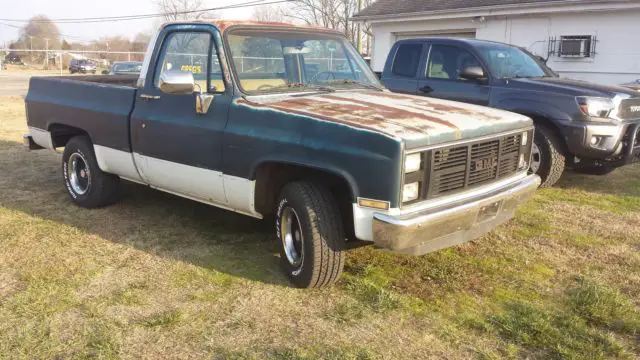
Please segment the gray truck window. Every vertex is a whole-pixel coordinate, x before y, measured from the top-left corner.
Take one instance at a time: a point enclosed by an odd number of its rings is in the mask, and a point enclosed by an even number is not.
[[[457,46],[439,45],[434,45],[431,47],[427,70],[427,78],[452,80],[467,81],[459,76],[463,69],[473,66],[482,66],[473,55],[468,51]]]
[[[422,51],[422,44],[401,44],[398,48],[393,62],[392,73],[395,75],[405,77],[415,77],[419,64]]]
[[[532,55],[516,47],[505,45],[492,43],[478,47],[479,52],[484,61],[489,67],[494,76],[501,79],[519,77],[535,77],[552,76],[553,72],[545,66],[537,61]]]
[[[158,87],[159,78],[162,73],[170,70],[176,70],[184,72],[192,72],[195,82],[204,90],[208,89],[217,92],[224,90],[224,84],[216,49],[212,42],[210,33],[198,32],[175,32],[168,35],[159,58],[158,65],[154,81],[155,86]],[[211,83],[207,87],[207,73],[210,72]],[[209,49],[212,48],[212,59],[209,63]]]

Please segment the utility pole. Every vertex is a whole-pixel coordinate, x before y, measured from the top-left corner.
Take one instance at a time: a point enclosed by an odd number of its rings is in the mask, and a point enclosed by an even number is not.
[[[360,54],[362,54],[362,39],[361,22],[357,22],[357,49]],[[362,9],[363,1],[361,0],[357,0],[358,2],[357,7],[359,13]]]
[[[33,36],[29,35],[30,41],[30,50],[33,50],[32,39],[33,41]],[[33,52],[31,51],[29,52],[30,62],[33,63]]]
[[[45,46],[44,63],[44,70],[48,70],[48,43],[49,39],[48,38],[44,38],[46,44]]]

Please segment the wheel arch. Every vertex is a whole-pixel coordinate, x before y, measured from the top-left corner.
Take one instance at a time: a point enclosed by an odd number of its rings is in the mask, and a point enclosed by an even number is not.
[[[296,181],[311,181],[322,184],[342,197],[335,199],[340,203],[344,203],[348,198],[348,205],[351,209],[351,204],[357,200],[357,187],[353,178],[345,172],[328,167],[316,166],[288,161],[272,159],[262,161],[254,167],[251,179],[255,181],[255,210],[263,214],[271,214],[275,208],[275,204],[282,188],[288,183]]]
[[[58,147],[62,147],[66,145],[71,138],[78,136],[87,136],[92,143],[93,144],[90,136],[86,130],[73,126],[60,123],[52,123],[48,125],[47,129],[51,135],[52,143],[54,148]]]

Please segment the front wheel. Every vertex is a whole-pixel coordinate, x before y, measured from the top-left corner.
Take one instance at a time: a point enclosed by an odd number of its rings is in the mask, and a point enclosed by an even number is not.
[[[342,272],[344,265],[344,251],[345,237],[339,209],[331,193],[321,186],[308,182],[294,182],[285,186],[281,193],[276,214],[276,226],[282,267],[292,283],[297,287],[306,288],[315,288],[328,286],[336,282]]]
[[[119,178],[115,175],[102,172],[98,165],[91,141],[87,136],[76,136],[69,140],[65,147],[62,159],[62,169],[64,182],[72,201],[79,206],[87,208],[96,208],[108,205],[116,201],[119,194]]]
[[[534,140],[531,164],[529,172],[540,176],[542,181],[540,187],[550,187],[556,184],[564,172],[565,164],[565,157],[561,150],[561,145],[560,141],[550,129],[537,125]]]

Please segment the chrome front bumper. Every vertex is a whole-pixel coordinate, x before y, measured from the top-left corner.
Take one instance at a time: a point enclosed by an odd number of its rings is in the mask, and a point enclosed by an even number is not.
[[[464,243],[484,235],[496,227],[512,218],[518,205],[533,196],[541,181],[537,175],[529,175],[490,192],[459,202],[447,203],[437,207],[395,216],[386,214],[376,213],[373,220],[373,240],[376,246],[396,252],[414,255],[420,255]]]

